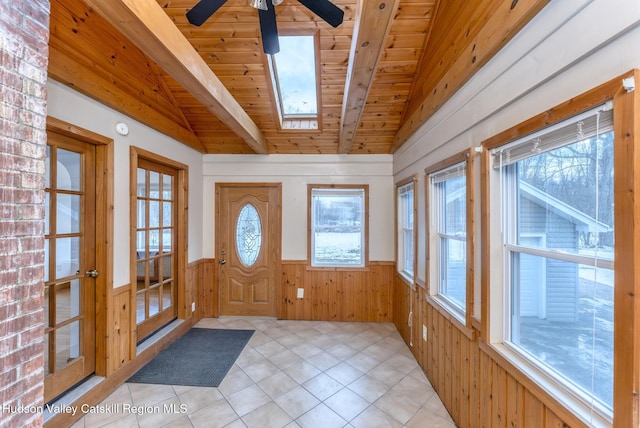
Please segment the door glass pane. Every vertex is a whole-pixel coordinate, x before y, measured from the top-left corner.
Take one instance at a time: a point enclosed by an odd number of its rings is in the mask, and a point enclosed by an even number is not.
[[[72,323],[55,330],[56,363],[55,366],[57,371],[64,368],[68,363],[79,356],[80,344],[80,321],[75,321]]]
[[[163,276],[163,280],[169,279],[172,275],[172,257],[171,255],[167,255],[163,257],[162,262],[163,263],[162,268]]]
[[[45,285],[44,290],[44,304],[45,328],[50,327],[49,322],[50,317],[49,316],[49,291],[50,287]]]
[[[160,242],[160,234],[159,230],[150,230],[149,233],[149,247],[150,255],[152,256],[158,253],[159,249]]]
[[[145,286],[146,270],[145,272],[147,262],[145,261],[139,261],[136,265],[137,287],[138,291],[145,288]]]
[[[168,200],[168,199],[172,199],[172,195],[173,177],[169,175],[163,175],[163,199]]]
[[[146,307],[146,299],[147,291],[142,291],[137,293],[136,300],[136,321],[138,324],[146,319],[145,309]]]
[[[50,167],[51,159],[51,150],[50,146],[46,146],[46,153],[45,174],[45,188],[50,188],[51,186],[51,165]]]
[[[172,284],[170,281],[169,283],[163,285],[163,293],[162,300],[163,310],[166,309],[172,305]]]
[[[137,225],[136,223],[137,228],[143,228],[145,227],[146,217],[146,201],[144,200],[138,200],[137,203]]]
[[[50,232],[50,212],[49,214],[50,206],[50,193],[46,191],[45,196],[45,235],[48,235]]]
[[[157,257],[150,260],[149,261],[149,275],[150,283],[151,285],[159,283],[158,266],[159,262],[158,264],[159,259]]]
[[[160,175],[159,173],[154,171],[150,171],[149,174],[149,197],[152,198],[158,199],[160,196]]]
[[[61,234],[78,233],[80,230],[80,195],[71,195],[58,193],[57,196],[56,233]]]
[[[160,295],[159,288],[157,287],[149,290],[149,315],[150,317],[154,315],[159,312],[159,307],[160,307],[159,303]]]
[[[49,363],[49,342],[50,334],[45,334],[44,339],[44,367],[45,375],[47,375],[51,373]]]
[[[250,267],[256,262],[261,248],[261,237],[262,233],[259,215],[255,207],[251,204],[247,204],[241,209],[236,226],[236,244],[238,256],[244,265]]]
[[[50,242],[48,239],[45,239],[44,254],[44,281],[46,282],[50,281],[49,280],[50,254],[49,248]]]
[[[80,243],[80,237],[73,237],[71,238],[58,238],[56,241],[56,278],[62,278],[74,275],[79,271]]]
[[[137,196],[141,197],[145,197],[146,195],[146,190],[147,186],[146,179],[146,170],[139,168],[137,170]]]
[[[170,229],[165,229],[167,230],[163,230],[163,236],[162,234],[163,242],[163,251],[164,253],[171,252],[173,251],[172,230]]]
[[[79,316],[80,310],[80,279],[74,279],[74,280],[56,285],[56,323],[60,323],[68,319]]]
[[[81,154],[61,149],[57,149],[57,189],[69,190],[73,190],[77,191],[81,190]]]
[[[160,217],[160,211],[159,206],[160,206],[158,201],[149,201],[149,227],[159,227]]]
[[[172,223],[171,224],[172,218],[172,203],[170,202],[163,202],[163,221],[162,226],[165,227],[170,227]]]
[[[136,234],[137,238],[136,239],[136,245],[138,256],[138,258],[147,258],[148,256],[147,252],[146,251],[146,232],[144,231],[138,231]]]

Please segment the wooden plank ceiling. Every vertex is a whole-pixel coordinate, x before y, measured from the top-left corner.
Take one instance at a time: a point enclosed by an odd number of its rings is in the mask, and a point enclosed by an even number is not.
[[[267,62],[261,44],[257,10],[248,5],[248,0],[229,0],[201,27],[191,26],[184,15],[199,0],[52,0],[49,76],[204,153],[363,154],[381,154],[396,151],[458,89],[529,21],[550,0],[358,0],[333,0],[345,13],[343,24],[336,28],[331,27],[295,0],[286,0],[276,8],[278,28],[281,35],[319,32],[320,41],[320,130],[281,130],[270,85]]]

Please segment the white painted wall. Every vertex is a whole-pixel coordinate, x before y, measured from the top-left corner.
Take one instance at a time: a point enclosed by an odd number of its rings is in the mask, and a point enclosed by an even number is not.
[[[425,224],[424,169],[443,159],[469,148],[480,145],[482,141],[508,128],[632,69],[640,66],[640,2],[636,0],[564,0],[551,2],[535,18],[448,102],[404,145],[394,155],[394,180],[397,181],[417,172],[420,178],[418,189],[419,226]],[[418,279],[425,282],[425,229],[419,230]],[[479,252],[476,256],[476,273],[481,271]],[[480,186],[476,185],[476,201],[480,201]],[[476,224],[480,224],[479,206],[477,205]],[[475,242],[480,242],[478,226]],[[479,306],[480,299],[478,294],[475,300]]]
[[[130,146],[136,146],[183,163],[189,166],[189,235],[188,262],[202,258],[202,234],[199,229],[202,219],[203,208],[202,201],[202,154],[172,139],[77,92],[58,82],[50,80],[47,85],[48,95],[48,115],[60,119],[114,140],[114,222],[116,226],[114,232],[114,288],[130,283],[130,258],[129,221],[130,217],[129,198],[129,154]],[[128,125],[129,133],[126,137],[116,133],[115,126],[116,122],[123,122]]]
[[[394,211],[392,167],[392,155],[360,155],[356,156],[332,155],[205,155],[203,166],[203,195],[204,212],[202,230],[204,237],[204,257],[215,257],[215,183],[220,182],[259,182],[282,183],[282,221],[283,225],[282,240],[282,260],[307,260],[307,184],[369,184],[369,260],[374,261],[394,261]]]

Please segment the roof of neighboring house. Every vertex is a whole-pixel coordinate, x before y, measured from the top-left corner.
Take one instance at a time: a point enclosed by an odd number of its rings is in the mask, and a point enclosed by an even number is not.
[[[522,196],[540,205],[579,226],[585,231],[602,233],[611,231],[613,228],[599,221],[585,213],[560,200],[532,185],[523,181],[519,181],[519,187],[522,192]]]

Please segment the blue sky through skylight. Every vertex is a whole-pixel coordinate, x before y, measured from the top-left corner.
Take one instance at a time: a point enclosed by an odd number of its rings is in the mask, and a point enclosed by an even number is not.
[[[314,36],[281,36],[279,40],[280,46],[280,52],[274,55],[275,65],[279,82],[280,94],[282,100],[283,116],[302,115],[317,115],[316,74]]]

